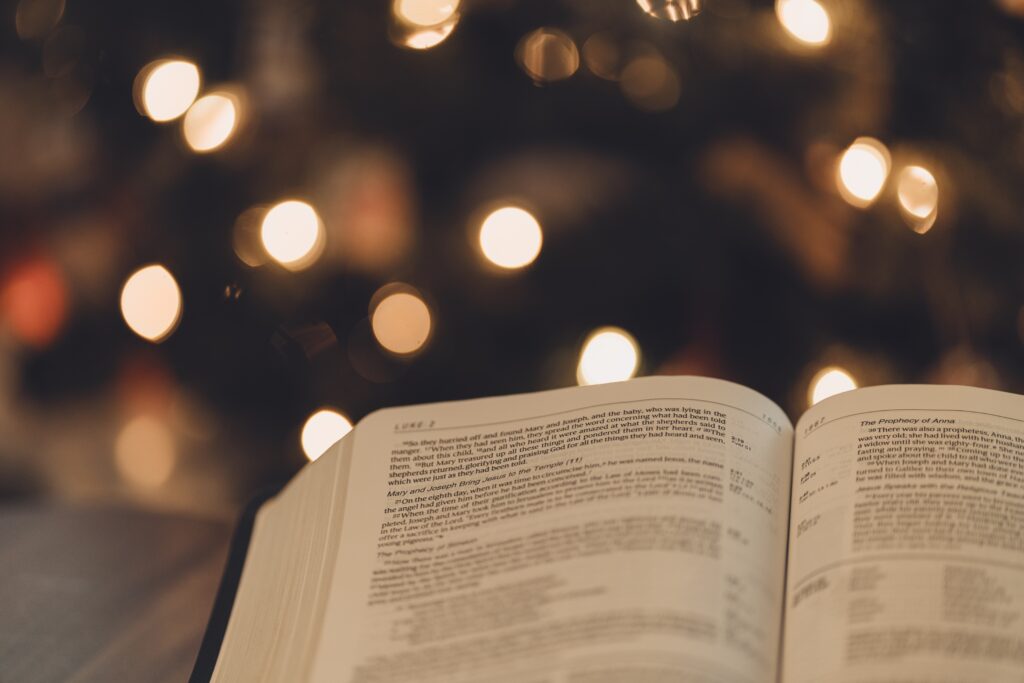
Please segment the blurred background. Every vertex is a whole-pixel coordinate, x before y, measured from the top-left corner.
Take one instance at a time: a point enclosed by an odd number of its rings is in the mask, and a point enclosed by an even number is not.
[[[84,503],[118,502],[228,517],[258,488],[286,479],[366,414],[380,407],[537,390],[654,374],[698,374],[727,378],[762,391],[796,419],[813,400],[858,385],[930,381],[1024,391],[1024,225],[1024,2],[1013,0],[945,3],[854,0],[399,0],[388,2],[241,0],[219,3],[21,0],[0,5],[0,496]]]

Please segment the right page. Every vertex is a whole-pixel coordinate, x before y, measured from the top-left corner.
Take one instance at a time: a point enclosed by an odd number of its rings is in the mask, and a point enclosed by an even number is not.
[[[810,409],[796,426],[784,638],[783,683],[818,681],[905,682],[1024,681],[1024,397],[990,390],[940,386],[893,386],[863,389],[838,395]]]

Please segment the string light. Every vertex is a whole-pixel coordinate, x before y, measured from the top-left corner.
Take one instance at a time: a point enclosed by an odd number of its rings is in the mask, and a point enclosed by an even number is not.
[[[172,333],[180,320],[182,309],[182,299],[179,287],[172,274],[163,265],[153,264],[136,270],[124,283],[121,293],[120,304],[123,317],[130,329],[141,337],[153,342],[160,342]]]
[[[393,0],[392,5],[392,18],[391,37],[393,42],[400,46],[418,50],[424,50],[437,46],[449,37],[454,30],[460,18],[458,11],[460,4],[459,0]]]
[[[336,410],[324,408],[315,412],[308,417],[302,429],[300,441],[305,455],[310,461],[314,461],[322,455],[334,444],[352,430],[352,425],[348,418]]]
[[[447,22],[436,27],[424,28],[403,33],[395,40],[402,46],[417,50],[424,50],[432,48],[440,44],[448,38],[454,30],[458,22],[456,16]]]
[[[636,0],[639,7],[650,16],[675,22],[683,20],[688,20],[700,13],[703,8],[703,0]]]
[[[551,28],[540,28],[528,34],[520,41],[516,51],[518,62],[525,72],[537,83],[551,82],[568,78],[576,72],[579,66],[579,52],[574,42],[565,32]]]
[[[871,204],[877,197],[886,183],[890,169],[890,155],[886,147],[878,140],[866,136],[854,141],[841,155],[837,169],[837,182],[840,193],[846,201],[855,206],[863,208]]]
[[[829,366],[820,370],[811,381],[808,394],[808,402],[812,405],[837,394],[856,389],[858,385],[850,373],[839,366]]]
[[[805,46],[817,47],[826,45],[831,41],[832,29],[831,20],[827,11],[817,0],[777,0],[775,7],[776,15],[781,25],[790,36]]]
[[[933,174],[925,168],[920,166],[907,166],[900,172],[897,182],[897,196],[904,218],[912,229],[921,234],[927,232],[934,225],[937,215],[939,193],[937,183]]]
[[[25,344],[38,348],[46,347],[57,337],[67,317],[68,305],[68,292],[61,270],[52,259],[41,257],[35,257],[15,264],[0,280],[0,321],[5,322],[15,337]]]
[[[482,252],[487,260],[503,269],[511,270],[523,268],[533,262],[539,255],[543,241],[543,234],[540,225],[534,216],[524,209],[514,206],[506,206],[493,211],[482,221],[479,233],[479,244]]]
[[[454,16],[458,9],[460,4],[459,0],[395,0],[393,7],[394,16],[411,25],[421,27],[434,27],[444,23]]]
[[[146,488],[155,488],[161,486],[170,478],[177,460],[172,434],[165,424],[152,416],[144,415],[133,419],[126,424],[119,433],[115,442],[115,463],[118,471],[124,479],[135,485]]]
[[[429,339],[432,329],[432,322],[430,309],[416,290],[402,283],[393,283],[380,289],[371,300],[370,320],[374,336],[382,347],[397,355],[410,355],[420,351]]]
[[[199,69],[193,62],[177,59],[162,59],[150,63],[142,69],[136,79],[136,98],[140,111],[154,121],[163,122],[174,120],[186,113],[195,100],[200,90],[201,76]]]
[[[278,203],[268,210],[263,218],[260,234],[262,243],[268,254],[279,263],[290,270],[300,270],[311,266],[323,251],[325,236],[323,224],[314,208],[306,202],[295,200],[289,200]]]
[[[590,71],[600,78],[607,80],[618,80],[619,75],[621,55],[617,46],[609,34],[602,32],[590,36],[584,43],[582,49],[583,59]]]
[[[613,327],[605,327],[594,331],[589,335],[582,348],[577,368],[577,380],[580,385],[592,385],[627,380],[635,375],[639,365],[640,353],[638,344],[630,334],[621,328]]]
[[[677,104],[680,94],[680,82],[675,70],[663,57],[656,52],[652,51],[635,58],[626,65],[621,74],[620,86],[623,93],[635,106],[648,111],[666,111]]]
[[[253,268],[265,264],[269,256],[262,244],[260,233],[262,223],[269,207],[258,205],[245,210],[236,219],[232,233],[232,247],[237,257],[246,265]]]
[[[225,145],[237,130],[240,117],[240,103],[238,97],[228,91],[219,91],[205,95],[194,102],[185,114],[182,129],[185,141],[192,150],[198,153],[206,153],[214,151]]]

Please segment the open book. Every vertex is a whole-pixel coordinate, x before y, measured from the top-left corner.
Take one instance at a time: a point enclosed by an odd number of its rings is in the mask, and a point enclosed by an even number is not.
[[[780,407],[748,388],[715,379],[662,377],[532,394],[384,410],[372,414],[259,510],[212,681],[597,683],[881,681],[1024,681],[1024,397],[994,391],[944,386],[888,386],[846,392],[814,406],[793,427]]]

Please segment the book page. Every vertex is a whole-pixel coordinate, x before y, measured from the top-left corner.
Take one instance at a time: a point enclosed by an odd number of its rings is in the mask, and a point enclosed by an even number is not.
[[[243,569],[211,682],[216,683],[235,681],[295,681],[304,678],[301,673],[308,664],[323,611],[337,553],[348,470],[351,463],[352,437],[346,436],[319,459],[303,468],[278,495],[263,504],[257,513]]]
[[[965,387],[897,386],[856,390],[824,401],[805,413],[796,430],[784,645],[784,683],[827,681],[947,683],[969,681],[1024,681],[1024,397]]]
[[[312,678],[316,682],[486,681],[608,683],[615,681],[738,683],[776,680],[793,432],[782,411],[754,391],[726,382],[696,378],[651,378],[618,384],[381,411],[358,424],[342,540]]]

